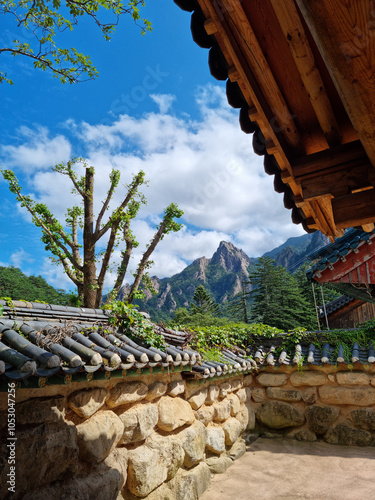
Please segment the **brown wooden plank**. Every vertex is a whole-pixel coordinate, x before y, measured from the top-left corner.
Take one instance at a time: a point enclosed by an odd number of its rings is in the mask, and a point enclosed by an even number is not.
[[[336,165],[343,164],[350,161],[362,158],[364,163],[366,162],[367,156],[365,151],[360,141],[357,141],[341,145],[299,158],[291,162],[292,169],[294,178],[300,178],[312,173],[319,172],[323,170],[328,169]]]
[[[349,194],[354,190],[362,190],[370,187],[375,184],[375,170],[369,162],[367,165],[355,165],[357,161],[346,164],[333,167],[331,171],[326,170],[318,175],[311,175],[301,180],[302,196],[305,201],[325,195],[330,194],[336,197]]]
[[[242,53],[246,56],[246,60],[274,115],[273,118],[274,127],[281,129],[282,133],[289,144],[295,148],[300,148],[300,137],[290,111],[278,86],[249,21],[242,7],[241,3],[236,0],[219,0],[223,7],[223,15],[231,29],[234,36]]]
[[[296,0],[303,16],[322,55],[350,119],[357,132],[371,162],[375,167],[375,88],[374,83],[375,61],[375,39],[373,32],[375,18],[374,5],[373,1],[367,0],[354,1],[340,0]]]
[[[339,128],[326,91],[325,86],[317,66],[302,23],[293,0],[270,0],[290,49],[291,54],[298,69],[312,105],[322,130],[327,139],[327,142],[331,145],[340,144],[340,135]]]
[[[332,201],[332,205],[335,223],[338,228],[344,228],[358,226],[375,222],[375,189],[368,190],[340,197],[334,198]]]

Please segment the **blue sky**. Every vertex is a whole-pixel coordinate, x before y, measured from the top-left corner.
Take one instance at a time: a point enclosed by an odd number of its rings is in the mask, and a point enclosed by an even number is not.
[[[209,258],[222,240],[231,241],[251,256],[258,256],[284,242],[288,237],[303,234],[301,227],[292,224],[289,211],[284,208],[281,196],[274,192],[271,178],[263,173],[262,159],[253,154],[250,137],[240,131],[237,112],[226,103],[224,82],[218,82],[210,75],[208,67],[208,51],[197,46],[192,40],[190,30],[190,14],[181,10],[170,0],[149,0],[142,14],[153,24],[153,31],[143,36],[129,18],[123,17],[111,41],[106,43],[92,22],[84,22],[62,42],[90,55],[100,74],[98,79],[74,85],[62,84],[48,73],[33,69],[29,60],[2,54],[0,62],[2,71],[7,71],[15,85],[1,85],[1,112],[0,165],[15,171],[25,192],[46,203],[62,221],[71,196],[68,182],[49,170],[56,163],[77,156],[84,156],[97,170],[96,192],[99,200],[105,196],[108,174],[113,166],[121,170],[123,183],[129,182],[132,175],[142,168],[151,182],[145,192],[148,202],[135,222],[133,229],[140,243],[133,261],[133,268],[150,240],[164,208],[171,202],[177,203],[185,212],[183,230],[164,239],[153,256],[155,264],[150,274],[161,277],[170,276],[180,271],[193,260],[204,255]],[[71,285],[60,269],[51,264],[40,240],[40,231],[32,225],[28,215],[18,207],[5,182],[0,179],[0,190],[2,205],[0,216],[0,265],[14,265],[28,274],[43,275],[52,285],[67,289]],[[0,41],[4,47],[9,39],[27,37],[27,32],[19,33],[11,23],[4,25]],[[114,277],[109,274],[106,286],[111,286]]]

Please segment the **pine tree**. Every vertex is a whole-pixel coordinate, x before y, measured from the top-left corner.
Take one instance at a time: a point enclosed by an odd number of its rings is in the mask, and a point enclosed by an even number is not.
[[[204,314],[217,315],[219,311],[219,306],[210,296],[208,292],[203,285],[199,285],[196,289],[193,298],[195,302],[192,302],[190,306],[191,310],[191,314]]]
[[[316,327],[316,320],[314,314],[314,309],[304,296],[295,277],[291,275],[281,266],[277,266],[274,260],[268,257],[262,257],[258,261],[254,269],[250,274],[250,280],[253,287],[253,299],[254,301],[251,312],[253,321],[259,322],[282,329],[286,331],[302,326],[310,329]]]
[[[250,323],[250,317],[248,307],[249,307],[248,302],[252,292],[250,288],[250,281],[246,280],[244,275],[242,275],[241,284],[241,291],[231,299],[225,307],[224,311],[227,316],[231,318],[235,319],[244,323]]]

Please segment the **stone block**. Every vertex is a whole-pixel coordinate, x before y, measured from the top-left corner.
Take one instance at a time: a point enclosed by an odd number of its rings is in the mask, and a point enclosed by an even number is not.
[[[306,410],[306,419],[309,426],[315,433],[320,434],[324,434],[333,424],[339,415],[339,411],[336,407],[312,405],[314,406],[309,406]]]
[[[17,425],[31,425],[40,424],[48,422],[59,422],[63,421],[66,413],[66,399],[62,397],[57,396],[50,398],[36,398],[25,401],[16,405],[16,419]]]
[[[196,465],[203,460],[207,439],[207,430],[204,424],[198,421],[196,421],[189,427],[181,431],[177,435],[181,441],[185,453],[183,465],[187,468],[190,468]]]
[[[232,391],[236,391],[240,389],[243,385],[243,381],[241,379],[237,378],[230,381],[230,383]]]
[[[126,404],[138,402],[146,397],[148,392],[148,388],[147,385],[141,382],[122,382],[113,387],[107,400],[107,407],[114,408]]]
[[[119,442],[124,432],[124,426],[119,417],[112,411],[109,410],[105,411],[99,411],[90,418],[77,426],[77,435],[80,458],[91,464],[100,463],[112,452]]]
[[[172,382],[171,382],[168,387],[168,395],[174,397],[176,397],[180,395],[185,393],[186,388],[185,383],[183,380],[177,380]]]
[[[370,384],[370,379],[367,373],[361,372],[347,372],[338,372],[336,375],[337,384],[349,386],[354,385],[360,385],[365,386]]]
[[[78,460],[77,432],[74,425],[60,422],[46,422],[35,427],[17,430],[16,457],[16,486],[17,498],[21,498],[28,492],[38,490],[51,483],[62,479],[67,475],[71,475],[77,466]],[[8,490],[7,477],[9,470],[9,465],[5,459],[0,470],[0,498],[10,498]],[[0,462],[9,455],[9,449],[4,444],[4,450],[0,445]]]
[[[214,412],[214,408],[211,404],[211,406],[207,406],[203,405],[200,409],[196,411],[195,415],[197,420],[201,422],[206,426],[211,422],[213,421]]]
[[[210,484],[211,478],[211,473],[207,463],[201,462],[195,467],[187,471],[180,470],[173,480],[168,485],[174,495],[172,500],[198,500],[203,494]]]
[[[253,381],[253,376],[249,374],[250,375],[245,375],[243,379],[243,385],[244,387],[248,387],[252,385]]]
[[[240,401],[241,404],[245,403],[251,400],[251,389],[248,387],[241,387],[236,393],[236,395]]]
[[[317,400],[318,394],[317,389],[316,387],[309,387],[302,391],[302,399],[307,405],[314,404]]]
[[[251,392],[251,396],[254,402],[261,403],[265,401],[266,397],[266,392],[264,388],[252,388]]]
[[[207,397],[207,388],[203,388],[198,391],[191,397],[188,400],[189,403],[194,410],[196,410],[200,408],[205,402]]]
[[[350,388],[339,386],[323,386],[319,388],[319,395],[322,402],[327,404],[340,405],[369,406],[375,404],[375,388],[368,386],[357,386],[354,388]]]
[[[140,402],[125,411],[117,414],[124,426],[124,430],[119,444],[127,444],[141,441],[147,438],[152,432],[155,426],[157,425],[159,416],[158,408],[155,404],[144,402]]]
[[[213,405],[214,411],[214,415],[213,417],[214,421],[221,422],[226,420],[230,416],[231,412],[231,403],[229,399],[225,399],[220,402],[216,403]]]
[[[86,419],[90,417],[100,409],[105,403],[110,394],[108,390],[104,388],[94,388],[92,389],[81,390],[71,394],[68,400],[68,406],[79,416]]]
[[[99,498],[102,500],[112,500],[117,498],[127,479],[127,449],[115,449],[113,453],[106,458],[103,462],[93,467],[90,467],[88,475],[80,473],[78,477],[68,478],[60,482],[54,482],[52,485],[26,493],[22,498],[26,500],[43,500],[50,499],[73,500],[89,500],[95,498]]]
[[[169,487],[169,483],[164,483],[158,487],[154,490],[148,495],[147,494],[146,500],[175,500],[174,494]],[[129,492],[129,490],[125,489],[120,496],[117,497],[116,500],[139,500],[140,496],[136,496]],[[108,499],[110,500],[115,500],[114,499]]]
[[[245,404],[241,405],[239,413],[236,415],[236,419],[240,422],[242,430],[242,432],[248,429],[253,429],[255,426],[255,413],[253,409],[248,405],[243,405]]]
[[[241,404],[239,399],[236,395],[232,393],[227,396],[227,400],[230,402],[230,412],[231,416],[235,416],[239,413]]]
[[[225,444],[228,446],[232,446],[239,437],[242,431],[242,427],[240,422],[235,418],[233,417],[229,417],[225,422],[222,427],[224,431],[225,435]]]
[[[267,397],[271,399],[274,399],[289,402],[293,402],[300,401],[302,398],[301,392],[296,390],[292,390],[282,389],[278,387],[267,387],[266,392]]]
[[[186,383],[185,390],[185,398],[188,399],[201,389],[204,386],[196,380],[192,380],[194,381],[189,381],[189,383]]]
[[[219,386],[220,392],[219,394],[220,398],[225,398],[231,391],[232,393],[232,387],[230,383],[228,382],[224,382]]]
[[[256,417],[259,422],[273,429],[279,429],[303,425],[305,421],[305,418],[302,412],[288,403],[277,401],[269,401],[262,404],[256,411]]]
[[[207,425],[207,438],[206,449],[216,454],[222,454],[225,450],[225,435],[224,430],[220,426],[212,424]]]
[[[129,491],[134,495],[138,497],[145,497],[151,493],[156,488],[166,481],[168,474],[168,469],[161,459],[160,453],[158,449],[153,449],[147,446],[143,445],[133,450],[129,451],[129,459],[128,476],[126,485]]]
[[[351,418],[353,423],[357,428],[368,431],[375,431],[375,412],[373,408],[365,408],[361,409],[353,410],[350,413]]]
[[[223,455],[225,456],[216,457],[216,456],[206,459],[206,464],[208,465],[209,469],[212,474],[221,474],[225,472],[233,463],[233,462],[230,457]]]
[[[175,398],[167,396],[163,396],[158,402],[159,415],[158,426],[162,431],[172,431],[186,424],[191,424],[194,422],[195,418],[192,408],[188,402],[179,398]]]
[[[286,437],[289,438],[299,440],[297,441],[313,442],[317,440],[317,436],[316,435],[312,430],[307,427],[303,427],[303,428],[294,429],[287,434]]]
[[[148,392],[145,398],[148,401],[152,401],[162,396],[166,393],[168,388],[167,384],[160,382],[156,382],[154,383],[148,387]]]
[[[147,443],[147,445],[150,449],[158,451],[160,459],[167,471],[166,481],[172,479],[176,474],[178,470],[182,465],[184,460],[185,454],[182,443],[179,436],[174,435],[162,436],[154,433]]]
[[[220,391],[219,386],[215,385],[211,385],[209,386],[208,386],[206,403],[204,404],[209,405],[211,405],[217,401],[218,401]]]
[[[236,460],[238,459],[245,454],[246,450],[246,443],[244,439],[243,438],[239,438],[232,446],[228,451],[228,455],[232,460]]]
[[[340,424],[335,427],[330,429],[325,436],[326,441],[331,444],[338,444],[346,446],[368,446],[371,444],[373,437],[371,433],[363,430],[355,429],[349,427],[343,424]]]
[[[283,373],[261,373],[261,374],[257,376],[257,380],[260,385],[270,387],[276,387],[280,386],[285,385],[288,379],[288,378],[287,374]]]
[[[314,370],[310,371],[297,371],[292,373],[290,377],[290,381],[293,386],[321,386],[327,383],[327,377],[324,373]]]

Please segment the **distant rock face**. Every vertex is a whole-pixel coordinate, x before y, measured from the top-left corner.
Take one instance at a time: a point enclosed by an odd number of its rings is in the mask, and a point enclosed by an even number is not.
[[[217,250],[210,261],[210,265],[215,265],[219,264],[225,271],[233,273],[239,273],[244,272],[247,276],[248,272],[248,267],[251,263],[251,259],[241,250],[237,248],[231,243],[222,241],[219,246]]]
[[[202,285],[206,288],[217,303],[222,304],[241,292],[243,275],[247,278],[249,274],[249,267],[257,261],[247,256],[243,251],[229,242],[222,241],[211,258],[202,257],[195,260],[181,272],[169,278],[160,279],[155,276],[150,279],[157,294],[153,295],[150,291],[145,291],[145,300],[138,303],[140,308],[150,313],[154,321],[171,319],[175,310],[181,307],[188,307],[192,300],[196,287]],[[306,255],[328,243],[327,238],[319,232],[312,234],[288,239],[284,244],[265,254],[276,260],[276,262],[290,271],[294,271],[303,261]],[[118,298],[124,301],[130,290],[129,285],[123,285]]]

